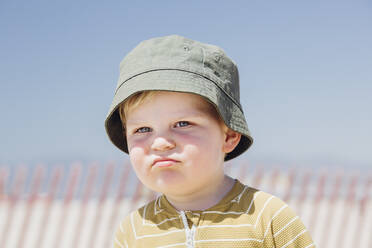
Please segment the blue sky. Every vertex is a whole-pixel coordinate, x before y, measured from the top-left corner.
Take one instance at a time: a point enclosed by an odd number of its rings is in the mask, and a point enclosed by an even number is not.
[[[364,168],[372,167],[372,69],[372,3],[367,1],[108,1],[0,1],[0,110],[1,114],[0,145],[0,164],[69,163],[73,161],[119,161],[128,157],[110,143],[104,131],[104,120],[111,102],[117,81],[119,64],[123,57],[142,40],[164,35],[177,34],[200,41],[220,46],[239,65],[241,86],[241,100],[249,126],[255,141],[252,147],[242,158],[247,159],[253,164],[267,164],[309,166],[340,166]]]

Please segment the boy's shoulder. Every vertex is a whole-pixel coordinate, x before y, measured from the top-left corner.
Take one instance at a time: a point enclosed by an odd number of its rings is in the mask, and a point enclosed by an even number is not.
[[[284,209],[290,207],[278,197],[262,190],[246,185],[237,180],[236,188],[235,192],[229,192],[233,195],[230,198],[230,204],[224,210],[228,212],[234,211],[242,214],[243,215],[248,215],[252,217],[254,216],[258,218],[271,218],[280,211]]]
[[[170,220],[179,218],[179,214],[170,204],[165,198],[164,195],[160,195],[153,200],[149,202],[130,212],[125,217],[122,221],[122,224],[128,227],[132,228],[135,223],[141,222],[141,224],[154,223],[159,223],[164,222],[165,218]]]

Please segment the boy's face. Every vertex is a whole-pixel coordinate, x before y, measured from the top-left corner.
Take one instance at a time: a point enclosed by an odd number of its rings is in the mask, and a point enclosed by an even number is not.
[[[200,96],[193,94],[161,91],[144,103],[126,113],[126,134],[130,159],[136,173],[140,180],[151,189],[163,193],[168,196],[176,196],[187,195],[205,189],[210,189],[211,185],[219,185],[224,176],[223,166],[225,153],[232,151],[237,143],[232,144],[230,136],[240,139],[240,134],[234,132],[221,123],[212,113],[211,106]]]

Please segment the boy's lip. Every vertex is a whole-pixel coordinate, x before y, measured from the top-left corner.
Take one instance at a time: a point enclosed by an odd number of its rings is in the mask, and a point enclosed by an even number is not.
[[[159,158],[155,159],[153,163],[152,162],[152,166],[161,167],[169,167],[173,165],[178,162],[180,161],[174,159],[163,157],[161,158]]]

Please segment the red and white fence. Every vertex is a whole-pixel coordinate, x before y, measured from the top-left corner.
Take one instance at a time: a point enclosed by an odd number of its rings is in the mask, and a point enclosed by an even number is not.
[[[154,198],[156,194],[148,190],[139,182],[128,164],[111,164],[106,165],[88,164],[76,164],[65,166],[39,166],[35,167],[25,166],[0,166],[0,248],[42,248],[47,247],[60,248],[87,247],[92,248],[111,247],[113,233],[118,223],[127,213]],[[371,171],[342,171],[326,170],[314,171],[302,169],[286,170],[262,166],[251,167],[244,164],[229,164],[227,173],[247,184],[278,196],[288,203],[300,216],[310,231],[318,247],[372,247],[372,202],[371,197],[372,175]]]

